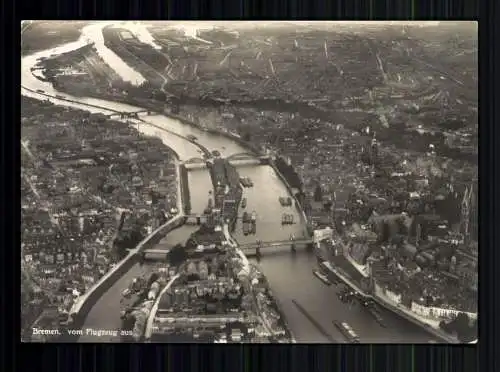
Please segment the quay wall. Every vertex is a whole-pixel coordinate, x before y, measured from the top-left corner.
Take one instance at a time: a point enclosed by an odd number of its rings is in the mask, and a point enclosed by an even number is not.
[[[112,287],[120,277],[122,277],[132,266],[138,262],[140,253],[145,250],[151,248],[155,245],[172,230],[179,227],[185,223],[185,217],[180,215],[161,226],[149,235],[134,249],[129,252],[126,257],[119,262],[98,281],[93,287],[77,300],[70,312],[71,329],[79,329],[84,325],[86,317],[91,309],[102,295]]]
[[[188,181],[188,172],[187,167],[183,164],[179,164],[179,178],[181,194],[183,213],[189,215],[191,211],[191,203],[189,186]]]

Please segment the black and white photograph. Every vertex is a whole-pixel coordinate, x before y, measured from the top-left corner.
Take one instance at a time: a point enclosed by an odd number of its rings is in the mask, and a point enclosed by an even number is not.
[[[352,343],[461,344],[478,343],[478,22],[468,21],[51,21],[21,21],[21,341],[40,343]]]

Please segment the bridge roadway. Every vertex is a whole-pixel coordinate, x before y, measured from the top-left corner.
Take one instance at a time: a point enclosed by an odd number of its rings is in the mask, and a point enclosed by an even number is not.
[[[275,241],[262,241],[259,243],[256,242],[247,244],[240,244],[239,247],[243,249],[248,248],[257,248],[259,245],[263,248],[268,248],[284,246],[289,246],[293,244],[298,245],[304,245],[312,242],[312,239],[305,239],[293,240],[287,239],[289,240]]]
[[[263,157],[257,158],[254,157],[253,159],[248,158],[246,159],[241,158],[228,161],[235,167],[247,165],[260,165],[264,159],[264,161],[268,159],[267,157]],[[201,159],[194,161],[189,161],[184,163],[185,167],[189,170],[207,169],[206,161]]]
[[[325,286],[312,275],[312,269],[316,267],[316,258],[304,251],[298,251],[296,255],[292,255],[287,252],[274,254],[267,253],[258,265],[267,277],[274,294],[280,302],[291,329],[299,342],[328,342],[292,303],[291,298],[297,302],[337,339],[342,339],[340,335],[336,335],[331,322],[334,319],[347,321],[359,334],[363,342],[381,342],[396,343],[401,342],[426,343],[431,337],[425,331],[391,313],[383,314],[388,328],[379,328],[372,318],[361,310],[351,309],[336,298],[334,288]],[[292,232],[299,238],[304,228],[299,225],[281,226],[281,214],[285,212],[278,200],[278,196],[286,196],[286,189],[282,182],[269,166],[239,167],[240,175],[250,177],[254,182],[254,188],[245,188],[244,195],[248,200],[247,210],[255,209],[258,214],[257,236],[260,240],[269,241],[275,239],[286,240]],[[159,136],[165,144],[175,150],[184,161],[203,153],[197,146],[177,136],[195,135],[199,143],[211,150],[218,150],[223,157],[248,151],[238,143],[224,136],[213,134],[164,115],[152,115],[147,117],[147,123],[152,125],[141,125],[139,130],[148,135]],[[78,42],[68,44],[28,56],[22,58],[21,67],[22,94],[38,99],[48,99],[57,104],[107,114],[126,111],[136,111],[140,108],[115,102],[85,97],[74,97],[64,94],[68,99],[62,100],[55,97],[58,93],[49,83],[39,80],[31,74],[30,68],[35,66],[39,58],[74,50],[89,43],[90,39],[81,38]],[[114,284],[100,299],[90,312],[84,326],[96,329],[115,329],[120,324],[119,313],[120,294],[139,270],[135,265],[128,273]],[[234,236],[242,243],[255,241],[255,236],[244,237],[239,226]],[[166,128],[169,132],[158,131],[157,127]],[[298,214],[290,209],[291,214],[298,218]],[[98,340],[94,338],[92,341],[107,341],[102,338]],[[41,89],[45,94],[36,93]],[[82,336],[82,341],[89,340]]]

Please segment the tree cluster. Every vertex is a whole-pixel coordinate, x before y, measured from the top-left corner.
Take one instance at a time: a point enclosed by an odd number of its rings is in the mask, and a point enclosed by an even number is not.
[[[459,313],[451,322],[441,321],[439,325],[440,328],[447,333],[452,334],[456,334],[459,341],[462,342],[471,342],[477,339],[477,320],[473,320],[472,326],[470,320],[467,314],[463,313]]]
[[[113,251],[115,258],[119,260],[125,257],[127,253],[127,249],[131,249],[136,247],[145,237],[145,233],[143,230],[143,226],[139,220],[135,219],[127,221],[127,228],[119,231],[113,243]]]
[[[185,262],[187,260],[188,256],[187,251],[186,253],[186,248],[180,244],[177,244],[171,249],[167,255],[167,260],[170,262],[171,266],[178,266]]]

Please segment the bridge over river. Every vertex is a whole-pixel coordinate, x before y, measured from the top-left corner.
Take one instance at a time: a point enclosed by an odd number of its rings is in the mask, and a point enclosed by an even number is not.
[[[268,242],[256,241],[255,243],[239,244],[239,247],[244,250],[247,249],[254,249],[258,247],[265,249],[269,249],[274,247],[293,246],[291,245],[298,246],[305,246],[313,243],[312,239],[301,239],[293,240],[287,239],[289,240],[275,241],[266,241]]]
[[[136,119],[140,117],[138,116],[145,116],[152,115],[156,114],[153,111],[144,109],[145,110],[139,110],[131,112],[126,111],[124,112],[119,112],[107,115],[108,118],[113,119],[121,119],[134,118]]]

